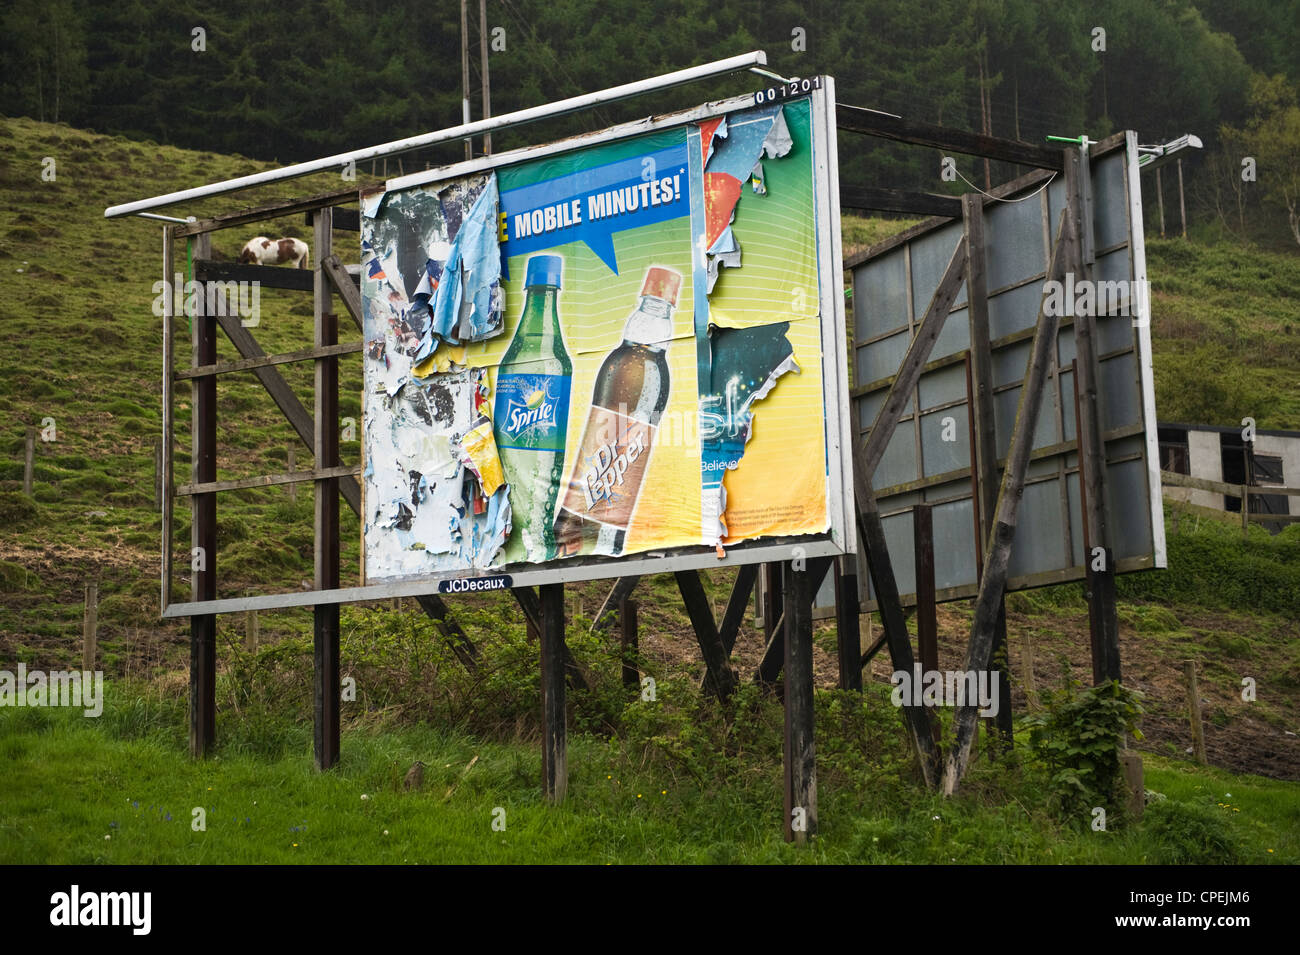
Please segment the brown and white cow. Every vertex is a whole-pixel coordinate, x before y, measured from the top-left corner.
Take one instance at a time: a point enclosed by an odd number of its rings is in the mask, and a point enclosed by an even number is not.
[[[242,264],[277,265],[290,262],[294,267],[304,269],[309,268],[309,248],[306,242],[295,238],[281,238],[275,241],[260,235],[249,240],[242,249],[238,262]]]

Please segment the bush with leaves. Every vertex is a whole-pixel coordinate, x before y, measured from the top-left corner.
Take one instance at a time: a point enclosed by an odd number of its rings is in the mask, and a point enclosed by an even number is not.
[[[1024,718],[1023,723],[1031,728],[1030,741],[1033,753],[1049,775],[1052,802],[1065,819],[1080,825],[1088,820],[1092,807],[1101,806],[1112,816],[1120,816],[1118,809],[1124,805],[1119,748],[1128,735],[1142,739],[1135,723],[1141,711],[1140,693],[1124,687],[1117,680],[1081,690],[1073,685],[1048,695],[1044,711]]]

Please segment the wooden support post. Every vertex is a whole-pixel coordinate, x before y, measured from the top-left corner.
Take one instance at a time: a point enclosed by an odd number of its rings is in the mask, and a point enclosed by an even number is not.
[[[512,593],[524,613],[530,639],[539,639],[542,629],[542,607],[536,591],[529,587],[512,588]],[[571,685],[577,690],[586,690],[589,686],[589,681],[564,641],[562,630],[560,637],[561,651],[564,662],[564,670]]]
[[[1195,760],[1201,764],[1205,764],[1207,760],[1196,666],[1195,661],[1187,660],[1184,666],[1187,690],[1188,709],[1190,725],[1193,739],[1193,750]]]
[[[837,648],[839,689],[862,691],[862,655],[860,626],[861,616],[858,588],[857,563],[854,554],[837,558],[834,572],[837,627]]]
[[[1249,538],[1249,500],[1250,490],[1248,485],[1243,484],[1240,488],[1240,496],[1241,508],[1240,512],[1243,537]]]
[[[215,740],[216,614],[191,615],[190,730],[190,749],[193,756],[207,756]],[[193,601],[216,600],[217,539],[216,534],[216,492],[191,496],[192,547],[190,563]],[[214,482],[217,476],[217,376],[192,379],[192,437],[191,474],[193,483]],[[216,362],[216,322],[210,315],[190,316],[193,368]],[[204,233],[193,240],[197,257],[210,257],[210,235]]]
[[[763,564],[761,573],[763,598],[763,625],[765,646],[770,644],[774,638],[779,638],[778,626],[781,618],[783,589],[781,581],[782,563],[771,562]]]
[[[985,556],[972,629],[963,670],[978,674],[988,670],[999,612],[1003,597],[1026,471],[1049,368],[1055,354],[1060,315],[1045,307],[1045,294],[1039,309],[1026,377],[1022,389],[996,511],[993,535]],[[957,708],[955,741],[949,751],[943,783],[945,795],[951,795],[965,772],[969,759],[978,717],[978,704],[968,704]],[[1068,261],[1075,261],[1076,234],[1073,217],[1068,206],[1063,211],[1047,276],[1048,280],[1061,281]]]
[[[36,428],[28,428],[25,439],[25,446],[23,480],[23,493],[30,497],[33,493],[34,482],[33,478],[34,472],[34,456],[36,433]]]
[[[638,604],[634,601],[624,597],[619,606],[619,616],[622,658],[622,682],[624,687],[636,689],[640,687],[640,674],[637,664],[639,648],[637,614]]]
[[[786,631],[784,624],[786,608],[784,599],[785,585],[785,577],[792,573],[792,563],[768,565],[779,568],[782,591],[782,609],[781,614],[774,626],[772,637],[765,647],[765,651],[754,677],[754,682],[768,687],[775,686],[782,672],[787,650],[785,637]],[[807,575],[812,594],[817,592],[827,571],[833,562],[833,558],[828,556],[810,559],[806,561],[805,569],[799,572]]]
[[[259,619],[257,610],[248,610],[245,615],[245,649],[250,652],[256,652],[258,648],[260,640]]]
[[[90,581],[85,584],[84,593],[83,626],[83,647],[82,670],[94,673],[97,653],[97,612],[98,590],[97,582]]]
[[[1105,443],[1102,435],[1103,415],[1096,322],[1092,314],[1075,315],[1073,328],[1077,356],[1073,364],[1074,374],[1081,496],[1085,550],[1085,571],[1095,684],[1120,679],[1118,621],[1110,531],[1107,520]],[[1085,252],[1090,210],[1087,202],[1090,186],[1086,157],[1078,148],[1066,150],[1065,182],[1067,200],[1077,212],[1073,222],[1082,252],[1068,259],[1066,270],[1077,272],[1076,278],[1092,280],[1095,267]]]
[[[317,770],[325,770],[337,765],[340,752],[340,605],[332,603],[314,605],[314,751]],[[319,590],[338,589],[340,580],[339,478],[317,478],[314,489],[315,545],[315,588]],[[337,355],[314,359],[314,418],[315,468],[331,468],[337,461],[339,452]],[[331,285],[320,261],[331,255],[333,209],[318,209],[313,215],[317,261],[314,277],[314,311],[315,345],[319,347],[337,344],[337,317],[332,310]]]
[[[861,447],[856,445],[854,468],[855,491],[859,532],[864,543],[868,566],[882,620],[883,638],[889,648],[894,672],[915,673],[915,662],[903,614],[902,607],[874,492],[864,475],[861,464]],[[934,741],[930,713],[915,700],[904,704],[902,710],[914,750],[918,757],[922,779],[927,788],[936,788],[939,782],[939,752]],[[857,406],[851,408],[854,435],[859,434]],[[864,666],[873,653],[864,656]]]
[[[1145,797],[1144,774],[1143,764],[1140,754],[1125,751],[1120,754],[1120,758],[1124,779],[1127,802],[1126,809],[1130,818],[1134,820],[1141,819],[1144,811]]]
[[[937,613],[932,505],[922,503],[913,506],[913,516],[917,629],[917,651],[922,673],[939,672],[938,652]],[[941,724],[937,713],[932,712],[930,720],[936,745],[941,741]]]
[[[750,597],[754,592],[761,565],[757,564],[747,564],[740,567],[718,630],[719,639],[728,658],[733,650],[740,626],[743,622]],[[707,693],[716,693],[717,689],[712,680],[712,674],[707,669],[701,684],[701,691]]]
[[[729,662],[729,654],[719,637],[709,603],[697,570],[675,571],[675,577],[711,678],[711,684],[720,699],[725,702],[735,688],[736,675]]]
[[[786,564],[784,570],[785,691],[784,695],[785,729],[784,749],[785,841],[805,844],[817,832],[817,801],[814,732],[813,674],[812,665],[812,630],[813,568],[794,570],[792,564]]]
[[[450,614],[449,608],[438,594],[423,594],[416,597],[417,602],[426,615],[433,619],[438,630],[449,643],[453,652],[465,668],[471,672],[477,669],[478,652],[475,644]]]
[[[1086,585],[1089,608],[1090,636],[1093,653],[1093,668],[1094,686],[1121,678],[1116,586],[1112,551],[1108,548],[1097,549],[1094,544],[1087,557]]]
[[[624,600],[630,596],[639,581],[639,576],[630,575],[615,579],[605,599],[597,611],[591,627],[591,632],[603,631],[611,625]]]
[[[727,653],[733,650],[740,626],[743,622],[747,606],[759,573],[760,564],[747,564],[740,567],[719,628],[719,636]]]
[[[539,586],[541,679],[542,685],[543,736],[543,796],[548,801],[556,805],[564,800],[567,789],[567,735],[565,702],[564,619],[564,585],[558,583]]]
[[[917,629],[918,633],[917,646],[918,655],[923,671],[938,671],[937,609],[936,596],[932,506],[928,504],[913,505],[913,528],[914,532]]]
[[[975,560],[981,577],[996,510],[999,483],[987,288],[987,261],[982,197],[968,193],[963,199],[963,227],[967,242],[967,281],[971,356],[969,360],[968,395],[971,401],[972,439],[972,464],[975,481],[974,505],[978,523]],[[1005,654],[997,652],[1006,646],[1005,596],[998,603],[992,655],[998,672],[1000,708],[997,719],[1006,748],[1012,745],[1012,710],[1010,698],[1010,673]]]
[[[287,447],[286,463],[286,467],[289,472],[293,472],[297,470],[296,454],[296,448],[292,443]],[[296,503],[298,485],[294,482],[290,482],[285,485],[291,503]]]

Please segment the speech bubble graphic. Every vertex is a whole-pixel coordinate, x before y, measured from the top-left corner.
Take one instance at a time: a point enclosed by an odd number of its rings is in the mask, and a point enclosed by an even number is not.
[[[613,242],[614,233],[687,216],[690,212],[686,142],[598,166],[580,170],[500,193],[500,208],[502,216],[502,270],[505,275],[509,258],[577,241],[583,242],[617,275],[618,264]],[[655,170],[655,177],[645,178],[645,169]]]

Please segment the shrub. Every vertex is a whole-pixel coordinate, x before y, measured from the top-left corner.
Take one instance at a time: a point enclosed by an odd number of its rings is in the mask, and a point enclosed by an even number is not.
[[[1208,865],[1231,864],[1239,861],[1240,851],[1237,841],[1226,818],[1220,813],[1205,807],[1165,799],[1147,806],[1142,827],[1145,834],[1153,846],[1147,861],[1159,864],[1180,865]]]
[[[1124,805],[1119,748],[1127,734],[1141,739],[1135,723],[1141,711],[1138,692],[1123,687],[1117,680],[1082,690],[1070,687],[1049,695],[1045,711],[1025,718],[1023,723],[1031,728],[1030,745],[1036,757],[1048,772],[1052,801],[1063,817],[1078,824],[1089,818],[1090,808],[1099,806],[1117,809]]]

